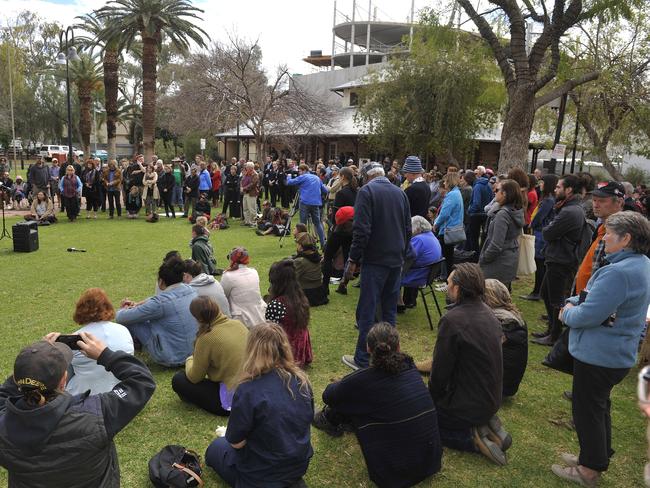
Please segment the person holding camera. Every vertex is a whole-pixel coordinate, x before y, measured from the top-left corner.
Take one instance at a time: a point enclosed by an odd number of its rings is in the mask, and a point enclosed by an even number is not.
[[[322,182],[318,176],[309,172],[309,167],[305,164],[301,164],[298,169],[299,176],[295,179],[288,173],[286,182],[288,186],[298,186],[300,194],[299,208],[300,216],[300,222],[306,224],[310,218],[317,232],[320,242],[321,248],[325,248],[325,236],[321,220],[322,194],[327,194],[329,190]]]
[[[630,211],[616,212],[607,218],[604,240],[607,265],[597,269],[580,295],[571,297],[560,311],[559,318],[569,329],[569,352],[573,358],[572,412],[580,448],[579,457],[567,453],[560,456],[567,466],[553,465],[552,470],[558,477],[586,486],[596,486],[602,473],[607,470],[613,452],[611,438],[610,394],[613,388],[623,380],[636,362],[639,341],[644,330],[650,294],[650,260],[645,254],[650,250],[650,222],[638,213]]]
[[[91,334],[84,332],[80,334],[81,340],[72,345],[86,356],[115,375],[119,382],[112,390],[98,395],[83,394],[72,396],[64,391],[68,378],[68,369],[73,357],[72,349],[58,340],[60,334],[52,332],[43,339],[24,348],[15,359],[13,373],[0,388],[0,465],[9,471],[9,486],[85,488],[107,488],[120,486],[119,462],[113,439],[143,409],[155,391],[155,382],[148,368],[134,356],[121,351],[113,351]]]

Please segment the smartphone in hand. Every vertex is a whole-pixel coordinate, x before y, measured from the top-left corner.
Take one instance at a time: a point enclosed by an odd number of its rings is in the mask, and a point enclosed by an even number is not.
[[[77,344],[78,341],[83,341],[80,335],[60,335],[56,340],[56,342],[60,342],[66,344],[72,350],[81,350]]]

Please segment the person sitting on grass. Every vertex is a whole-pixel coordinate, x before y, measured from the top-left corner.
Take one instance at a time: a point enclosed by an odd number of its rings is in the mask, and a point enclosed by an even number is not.
[[[310,440],[310,425],[314,415],[312,390],[307,376],[295,363],[287,337],[281,326],[273,323],[261,323],[250,330],[247,343],[242,378],[235,392],[225,437],[216,438],[208,447],[205,456],[206,465],[212,468],[228,486],[278,488],[291,488],[306,487],[302,478],[307,471],[313,452]]]
[[[232,318],[240,321],[250,328],[264,321],[266,305],[261,296],[258,272],[253,268],[248,267],[250,257],[247,250],[242,247],[236,247],[227,255],[230,265],[224,272],[220,283],[229,302]]]
[[[192,225],[192,239],[190,244],[192,251],[192,259],[201,264],[205,273],[213,276],[217,271],[216,262],[212,246],[206,233],[206,228],[198,224]]]
[[[33,200],[30,213],[25,215],[24,219],[27,221],[36,221],[40,225],[49,225],[57,222],[54,209],[53,202],[43,191],[39,191],[36,195],[36,198]]]
[[[342,379],[327,386],[323,393],[324,408],[315,414],[313,426],[335,437],[340,437],[349,427],[355,432],[367,465],[370,479],[380,487],[393,488],[413,486],[441,469],[442,449],[434,404],[410,356],[401,352],[397,329],[386,322],[373,325],[367,337],[367,348],[370,355],[370,366],[350,374]]]
[[[218,305],[210,296],[199,296],[190,303],[190,312],[199,324],[193,354],[185,361],[185,370],[177,372],[172,379],[172,388],[180,399],[196,405],[212,414],[226,416],[230,414],[233,396],[244,360],[248,330],[240,321],[228,319],[221,311]]]
[[[132,336],[151,357],[153,361],[163,366],[172,367],[182,366],[193,350],[193,339],[196,335],[198,325],[189,310],[190,303],[197,295],[196,291],[190,286],[183,283],[185,264],[179,257],[174,256],[163,262],[158,271],[158,286],[162,292],[139,303],[126,299],[122,300],[121,307],[116,316],[115,321],[127,327]]]
[[[512,301],[510,293],[503,283],[495,279],[486,279],[485,284],[485,302],[491,309],[501,324],[504,336],[502,348],[503,352],[503,397],[511,397],[515,395],[523,378],[527,366],[528,354],[528,332],[526,323],[521,313]]]
[[[303,368],[313,362],[313,355],[308,327],[310,315],[309,303],[297,280],[294,262],[289,258],[272,264],[269,272],[270,294],[265,316],[266,320],[280,324],[286,332],[297,365]]]
[[[26,198],[26,193],[25,184],[22,178],[19,174],[15,179],[15,181],[11,187],[11,192],[12,198],[15,203],[14,208],[18,209],[22,208],[21,201]]]
[[[194,208],[194,212],[191,214],[189,219],[191,223],[195,223],[197,218],[201,216],[206,217],[209,221],[211,212],[211,207],[206,193],[200,193],[198,200]]]
[[[280,208],[274,208],[270,215],[270,219],[262,224],[263,223],[258,224],[258,229],[256,230],[256,234],[261,236],[270,235],[279,236],[283,234],[288,221],[288,214]]]
[[[89,333],[104,343],[113,351],[123,351],[129,354],[134,354],[134,347],[133,340],[128,330],[122,325],[112,322],[115,316],[115,310],[104,290],[100,288],[90,288],[83,292],[76,304],[73,320],[81,326],[74,334]],[[74,395],[81,394],[90,391],[92,395],[111,391],[119,381],[115,376],[93,360],[87,357],[79,351],[74,351],[71,365],[74,375],[70,378],[65,390]]]
[[[442,444],[448,448],[470,452],[479,452],[495,463],[501,465],[508,464],[505,452],[511,445],[512,439],[503,429],[497,416],[502,400],[503,376],[502,341],[503,334],[499,320],[484,302],[485,280],[479,265],[474,263],[462,263],[455,266],[447,279],[449,299],[456,304],[440,320],[438,337],[434,348],[429,389],[437,410],[438,422]]]
[[[328,303],[327,288],[323,286],[323,282],[321,264],[321,257],[318,251],[315,239],[307,233],[301,233],[296,237],[297,251],[294,261],[297,279],[311,306],[320,306]]]
[[[197,217],[195,224],[204,228],[205,234],[209,236],[210,234],[210,230],[208,226],[209,219],[206,217],[202,215],[202,216]]]
[[[68,346],[56,341],[59,333],[50,333],[45,338],[22,349],[15,360],[12,373],[0,388],[0,465],[8,471],[9,487],[93,487],[104,488],[120,486],[119,462],[114,442],[115,436],[135,418],[152,396],[156,386],[150,371],[138,358],[122,351],[113,351],[91,334],[83,332],[77,344],[83,354],[116,377],[119,382],[112,391],[94,395],[85,394],[72,396],[64,391],[73,354]]]
[[[270,222],[273,209],[269,201],[265,200],[262,204],[261,209],[262,210],[260,216],[256,220],[257,228],[260,230],[266,230],[266,223]]]
[[[191,259],[184,260],[186,266],[183,281],[192,287],[196,291],[198,296],[207,296],[213,299],[218,305],[222,313],[229,318],[231,318],[230,307],[222,286],[213,276],[205,273],[201,264]]]
[[[228,220],[225,213],[218,213],[209,225],[209,229],[214,230],[223,230],[229,228]]]

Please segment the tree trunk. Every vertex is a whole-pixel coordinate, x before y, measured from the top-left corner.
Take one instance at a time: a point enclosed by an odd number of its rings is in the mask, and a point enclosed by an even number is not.
[[[525,170],[527,163],[530,137],[533,125],[535,113],[535,93],[532,85],[528,84],[515,88],[509,99],[508,110],[503,124],[498,169],[499,173],[507,173],[512,167],[521,167]]]
[[[603,166],[616,181],[623,181],[623,177],[618,170],[612,163],[607,154],[607,148],[596,148],[599,156],[600,161],[603,165]]]
[[[82,149],[84,153],[84,159],[88,159],[90,156],[90,138],[92,130],[92,118],[91,114],[92,104],[92,89],[90,86],[86,86],[82,85],[78,87],[78,94],[80,110],[80,116],[79,129],[81,137]]]
[[[145,161],[151,161],[151,158],[154,154],[155,132],[156,99],[157,61],[157,52],[158,46],[156,38],[142,35],[143,49],[142,63],[143,77],[143,102],[142,111],[143,141]]]
[[[106,118],[107,142],[108,160],[117,159],[116,138],[116,128],[118,113],[118,79],[119,57],[119,52],[111,49],[105,49],[103,62]]]

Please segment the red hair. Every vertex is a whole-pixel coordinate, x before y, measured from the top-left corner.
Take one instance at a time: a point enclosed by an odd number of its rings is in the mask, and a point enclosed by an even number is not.
[[[90,288],[83,293],[76,304],[73,320],[80,325],[84,325],[92,322],[103,321],[108,321],[114,319],[115,315],[115,311],[113,306],[104,290],[100,288]]]

